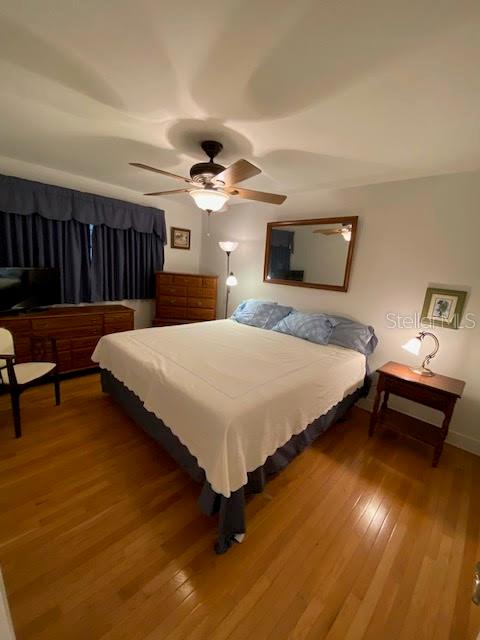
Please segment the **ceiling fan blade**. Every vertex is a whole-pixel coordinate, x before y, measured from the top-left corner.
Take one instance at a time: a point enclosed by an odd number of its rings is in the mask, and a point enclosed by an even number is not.
[[[178,189],[174,190],[170,190],[158,192],[146,193],[142,195],[149,196],[159,196],[172,194],[185,193],[189,193],[190,189]]]
[[[318,229],[313,231],[313,233],[319,233],[325,235],[334,235],[342,233],[343,229],[344,228],[341,228],[337,229],[330,229],[324,230]]]
[[[264,192],[236,187],[230,187],[225,190],[231,195],[238,196],[242,198],[273,204],[280,205],[286,200],[287,196],[283,195]]]
[[[246,160],[242,159],[235,162],[220,173],[215,176],[215,181],[220,181],[229,186],[245,180],[261,173],[260,169]]]
[[[189,178],[183,177],[173,173],[163,170],[159,169],[140,163],[129,163],[129,165],[149,171],[163,175],[191,184],[193,182]]]

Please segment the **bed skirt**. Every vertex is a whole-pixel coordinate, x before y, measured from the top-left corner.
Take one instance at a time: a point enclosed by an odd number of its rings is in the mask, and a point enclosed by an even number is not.
[[[199,506],[202,512],[208,515],[218,514],[218,535],[215,545],[215,553],[220,554],[225,553],[232,545],[238,536],[246,533],[245,510],[245,498],[247,494],[262,492],[269,477],[279,472],[316,439],[337,421],[341,420],[358,399],[367,395],[370,387],[370,376],[365,377],[364,385],[345,398],[326,413],[315,420],[302,431],[276,450],[274,454],[268,457],[264,464],[248,474],[248,481],[244,486],[231,494],[229,498],[213,491],[205,476],[204,470],[199,467],[197,460],[164,423],[154,414],[146,410],[141,400],[107,370],[101,369],[102,390],[111,395],[132,419],[149,435],[158,442],[181,467],[197,482],[202,484],[199,500]]]

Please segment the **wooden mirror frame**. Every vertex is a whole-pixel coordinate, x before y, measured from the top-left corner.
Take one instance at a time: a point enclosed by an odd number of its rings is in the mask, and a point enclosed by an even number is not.
[[[349,216],[347,217],[334,217],[300,220],[296,220],[268,222],[267,227],[264,264],[264,275],[263,280],[265,283],[321,289],[346,292],[348,288],[354,249],[355,245],[357,228],[358,216]],[[335,285],[311,283],[275,278],[267,278],[270,259],[270,244],[272,229],[284,226],[313,225],[321,225],[324,224],[336,224],[351,225],[352,229],[347,256],[345,270],[343,285]]]

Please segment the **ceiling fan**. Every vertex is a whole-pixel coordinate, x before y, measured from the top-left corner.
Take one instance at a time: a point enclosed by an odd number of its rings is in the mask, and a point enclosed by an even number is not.
[[[322,230],[322,229],[313,230],[312,233],[316,234],[320,233],[320,234],[329,236],[332,235],[336,235],[341,234],[345,241],[348,242],[351,240],[352,229],[351,225],[348,224],[341,227]]]
[[[223,145],[218,141],[201,141],[201,147],[208,157],[210,161],[195,163],[190,170],[190,178],[185,177],[140,163],[133,162],[128,164],[142,169],[170,177],[188,184],[186,188],[149,193],[143,194],[149,196],[159,196],[182,193],[188,193],[194,200],[197,206],[208,213],[219,211],[231,196],[237,196],[241,198],[279,205],[285,201],[286,196],[277,194],[269,193],[237,187],[238,183],[261,173],[260,169],[243,158],[226,167],[215,162],[214,158],[222,151]]]

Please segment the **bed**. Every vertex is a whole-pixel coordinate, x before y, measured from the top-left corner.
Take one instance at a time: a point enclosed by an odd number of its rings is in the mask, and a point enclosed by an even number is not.
[[[102,337],[91,359],[100,365],[102,386],[145,431],[161,444],[176,461],[196,480],[203,484],[198,502],[203,512],[212,515],[218,513],[219,524],[215,550],[223,554],[235,541],[241,541],[246,530],[245,515],[245,495],[262,490],[269,475],[277,473],[317,437],[343,416],[360,397],[368,392],[369,382],[365,355],[339,346],[315,344],[292,336],[241,324],[229,319],[194,324],[130,331]]]

